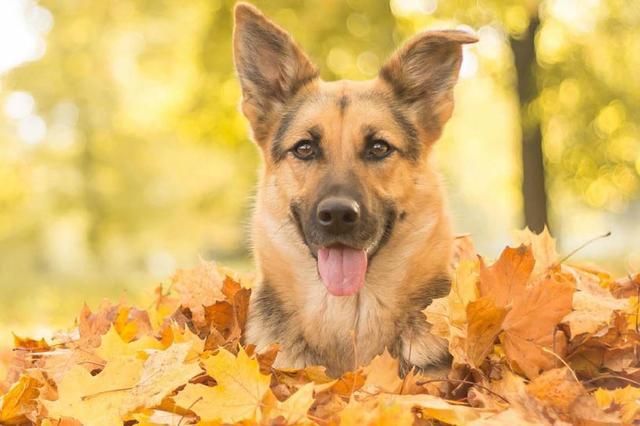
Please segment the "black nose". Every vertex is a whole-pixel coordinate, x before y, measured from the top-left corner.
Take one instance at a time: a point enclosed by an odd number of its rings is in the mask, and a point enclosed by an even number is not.
[[[360,206],[356,201],[350,198],[338,196],[332,196],[324,199],[318,204],[317,211],[317,216],[318,222],[322,228],[331,233],[338,234],[350,232],[360,220]]]

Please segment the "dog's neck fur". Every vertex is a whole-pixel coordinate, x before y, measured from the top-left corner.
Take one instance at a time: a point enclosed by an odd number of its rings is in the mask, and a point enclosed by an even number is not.
[[[273,342],[281,343],[283,349],[276,362],[278,366],[299,367],[314,364],[326,365],[330,374],[337,375],[368,362],[386,347],[408,364],[420,366],[437,363],[443,352],[443,341],[430,335],[421,311],[433,298],[442,297],[448,292],[448,280],[453,238],[437,176],[432,174],[422,194],[429,204],[419,203],[399,219],[389,240],[372,259],[367,274],[365,287],[355,296],[337,297],[329,294],[318,276],[316,262],[300,236],[294,223],[288,215],[270,207],[269,202],[260,202],[260,198],[276,199],[280,196],[276,182],[262,181],[259,186],[257,208],[254,213],[253,242],[259,275],[250,313],[254,318],[250,320],[246,335],[247,341],[256,344],[259,350]]]

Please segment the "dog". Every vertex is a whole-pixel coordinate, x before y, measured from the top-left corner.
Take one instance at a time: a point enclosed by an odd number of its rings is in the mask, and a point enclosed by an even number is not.
[[[338,376],[368,362],[386,349],[399,360],[403,373],[414,367],[426,371],[448,370],[450,362],[446,341],[431,334],[422,310],[434,299],[449,294],[453,235],[438,172],[431,165],[430,152],[453,111],[453,91],[462,61],[462,44],[476,42],[474,35],[454,30],[425,32],[408,41],[388,60],[374,80],[324,82],[313,64],[285,30],[276,25],[250,4],[240,3],[235,6],[234,60],[242,92],[241,108],[250,125],[253,138],[262,153],[263,165],[260,173],[251,234],[258,275],[245,332],[245,343],[255,344],[259,352],[274,342],[281,346],[274,366],[296,368],[319,364],[325,366],[329,375]]]

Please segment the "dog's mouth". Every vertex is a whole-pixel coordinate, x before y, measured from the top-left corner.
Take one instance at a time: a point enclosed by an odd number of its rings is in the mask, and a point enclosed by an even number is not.
[[[309,249],[311,256],[316,260],[318,273],[324,285],[329,293],[335,296],[348,296],[356,294],[365,284],[365,279],[368,268],[373,258],[389,239],[396,221],[396,213],[395,208],[391,207],[385,208],[384,221],[375,233],[364,241],[355,241],[347,236],[335,236],[331,238],[313,238],[318,236],[313,234],[309,235],[305,231],[297,208],[291,207],[292,215],[302,240]]]
[[[357,293],[364,285],[368,262],[368,256],[365,249],[358,249],[342,245],[334,245],[329,247],[323,247],[318,250],[317,259],[317,263],[318,271],[322,281],[329,293],[335,296],[348,296]]]

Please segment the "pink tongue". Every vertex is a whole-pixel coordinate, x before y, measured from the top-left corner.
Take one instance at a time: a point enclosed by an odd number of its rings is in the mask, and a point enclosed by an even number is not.
[[[358,290],[364,286],[365,275],[367,270],[367,257],[365,251],[344,247],[332,247],[328,248],[321,248],[318,253],[318,269],[323,282],[329,292],[335,296],[345,296],[355,294]]]

